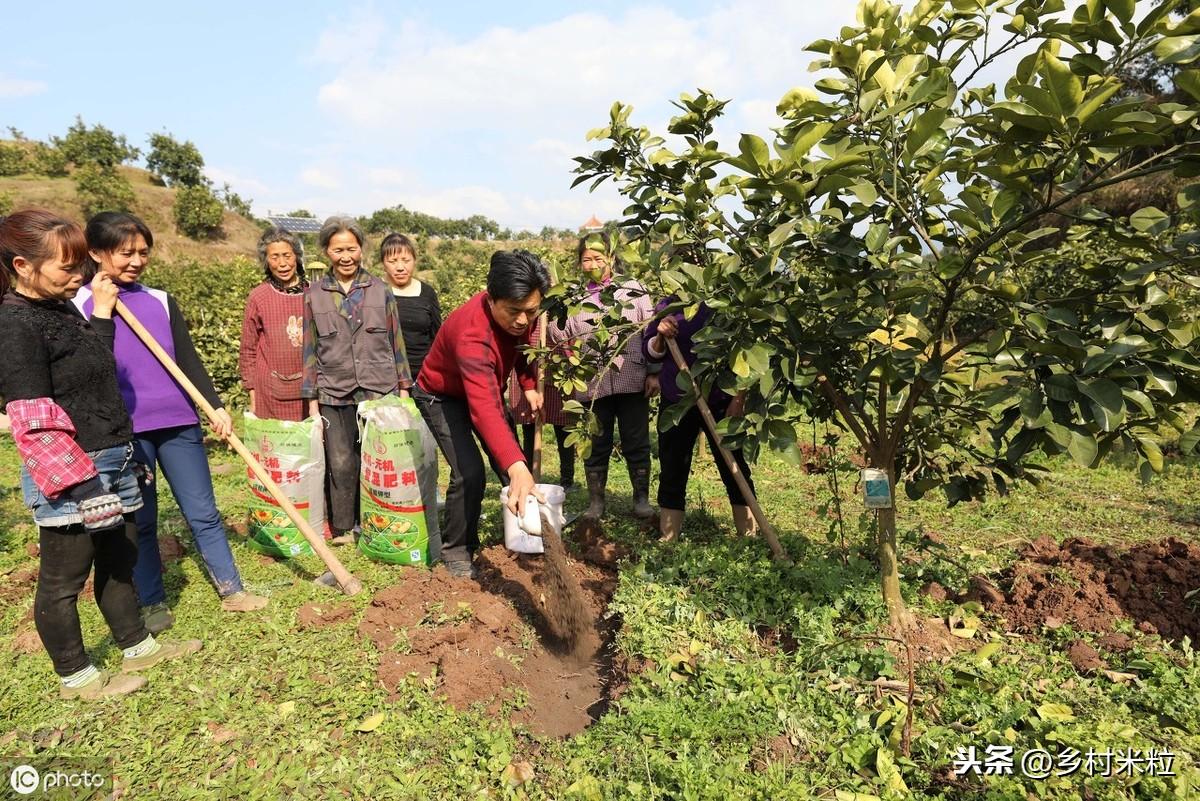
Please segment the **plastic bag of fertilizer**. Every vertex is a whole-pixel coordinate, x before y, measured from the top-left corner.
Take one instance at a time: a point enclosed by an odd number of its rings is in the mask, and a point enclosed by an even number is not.
[[[320,533],[325,525],[325,460],[320,422],[312,418],[299,422],[260,418],[248,412],[244,414],[245,442],[256,458],[313,529]],[[249,509],[249,545],[262,553],[285,558],[312,553],[311,546],[259,480],[246,468],[252,496]]]
[[[386,396],[358,404],[361,432],[361,486],[360,501],[361,535],[357,546],[369,558],[394,564],[428,565],[441,554],[437,512],[437,445],[413,399]]]

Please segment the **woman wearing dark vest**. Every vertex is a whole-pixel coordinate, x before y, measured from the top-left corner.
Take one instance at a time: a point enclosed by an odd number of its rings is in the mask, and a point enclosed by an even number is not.
[[[258,256],[264,270],[265,280],[249,294],[245,310],[239,355],[239,369],[244,387],[249,393],[251,412],[261,418],[297,421],[305,419],[308,405],[301,395],[303,371],[303,292],[308,285],[303,264],[303,247],[296,235],[274,226],[264,233],[258,242]]]
[[[384,282],[363,270],[365,235],[356,221],[347,217],[327,218],[318,236],[318,244],[331,266],[326,275],[311,284],[304,297],[304,376],[302,396],[309,400],[309,414],[324,417],[329,518],[334,544],[354,543],[354,530],[359,524],[360,441],[357,420],[357,403],[391,394],[407,397],[412,381],[395,297]]]
[[[128,674],[200,650],[199,640],[176,643],[155,640],[142,621],[132,578],[137,555],[134,514],[143,504],[133,457],[131,421],[117,384],[117,366],[112,353],[116,287],[104,273],[94,278],[95,314],[90,325],[70,302],[83,285],[82,266],[87,254],[85,235],[77,225],[44,210],[23,210],[0,220],[0,339],[7,351],[0,363],[0,395],[6,398],[14,439],[22,461],[20,481],[25,500],[39,528],[40,566],[33,611],[36,628],[61,680],[61,697],[92,699],[125,694],[145,686],[146,679]],[[124,658],[121,672],[111,676],[96,669],[85,650],[77,606],[78,598],[94,566],[95,600]]]
[[[441,324],[442,316],[437,293],[432,286],[416,278],[416,246],[406,235],[391,232],[382,241],[380,247],[380,257],[386,280],[396,300],[400,316],[400,323],[411,374],[417,376]]]
[[[197,410],[186,393],[123,320],[115,317],[115,353],[120,390],[132,419],[136,457],[152,474],[160,466],[189,528],[225,611],[242,612],[264,608],[268,599],[245,592],[217,505]],[[145,223],[135,216],[120,212],[102,212],[89,219],[86,234],[92,268],[107,274],[118,287],[120,299],[217,410],[219,419],[212,428],[222,438],[232,432],[232,422],[196,351],[186,321],[174,300],[165,292],[145,286],[138,281],[146,269],[154,237]],[[171,626],[174,618],[167,606],[158,541],[157,483],[143,489],[144,506],[136,513],[138,532],[138,560],[134,578],[148,628],[155,633]],[[93,316],[93,300],[85,288],[74,300],[86,318]]]

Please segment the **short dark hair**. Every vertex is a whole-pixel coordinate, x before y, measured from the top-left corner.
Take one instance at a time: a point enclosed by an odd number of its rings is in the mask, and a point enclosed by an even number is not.
[[[126,212],[106,211],[92,216],[88,221],[85,231],[88,249],[106,252],[114,251],[140,234],[145,240],[147,247],[153,247],[153,236],[151,230],[140,218]],[[89,255],[85,264],[85,280],[89,280],[100,266]]]
[[[526,298],[536,290],[545,295],[550,286],[550,276],[548,268],[536,255],[526,250],[501,251],[492,254],[487,281],[487,293],[494,300],[520,300]]]
[[[412,256],[415,262],[417,255],[415,243],[407,236],[401,233],[391,232],[382,241],[380,245],[380,261],[383,261],[395,253],[401,253],[406,251]]]

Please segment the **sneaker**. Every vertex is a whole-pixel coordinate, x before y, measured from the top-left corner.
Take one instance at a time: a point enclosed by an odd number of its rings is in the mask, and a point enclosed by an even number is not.
[[[449,560],[444,563],[447,571],[452,577],[478,579],[478,570],[472,561],[468,560]]]
[[[151,653],[140,657],[125,657],[122,662],[122,671],[129,673],[147,669],[167,660],[179,658],[198,652],[202,646],[202,641],[195,639],[178,641],[161,640],[156,642],[160,647]]]
[[[221,606],[224,611],[233,612],[247,612],[260,610],[267,606],[268,598],[254,595],[243,590],[221,598]]]
[[[60,697],[67,700],[74,699],[94,700],[100,698],[121,696],[134,692],[146,686],[147,682],[145,677],[129,675],[119,673],[114,675],[101,671],[93,680],[79,687],[60,686]]]
[[[175,621],[173,615],[165,602],[162,602],[143,607],[141,611],[145,627],[152,634],[157,634],[171,627]]]

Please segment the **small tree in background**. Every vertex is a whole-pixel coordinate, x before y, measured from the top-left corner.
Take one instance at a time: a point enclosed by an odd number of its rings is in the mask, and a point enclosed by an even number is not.
[[[1154,429],[1164,420],[1180,429],[1185,452],[1200,440],[1200,429],[1184,424],[1180,405],[1200,398],[1195,287],[1200,287],[1200,234],[1177,229],[1168,213],[1150,206],[1120,219],[1085,205],[1074,208],[1073,245],[1102,234],[1110,247],[1076,247],[1074,259],[1061,256],[1038,221],[1099,190],[1145,175],[1200,175],[1200,137],[1194,100],[1200,93],[1200,12],[1172,24],[1173,3],[1135,4],[1134,0],[1088,0],[1068,14],[1062,0],[920,0],[909,12],[884,0],[863,0],[856,24],[812,45],[824,73],[813,90],[793,89],[778,105],[785,123],[771,142],[743,133],[735,155],[722,151],[712,132],[727,103],[706,93],[682,98],[668,129],[675,143],[629,123],[630,107],[614,104],[608,126],[591,133],[607,146],[578,160],[579,182],[613,180],[630,200],[625,227],[636,240],[624,253],[690,313],[704,302],[718,313],[698,344],[697,374],[702,384],[749,392],[746,416],[721,424],[737,440],[794,453],[797,423],[809,417],[830,421],[852,433],[870,465],[883,470],[914,499],[940,487],[951,504],[1037,475],[1027,458],[1037,451],[1065,454],[1090,467],[1119,445],[1135,455],[1144,478],[1164,468]],[[1184,68],[1175,80],[1193,101],[1186,105],[1121,93],[1120,70],[1148,54]],[[894,626],[910,622],[900,590],[894,507],[880,511],[877,544],[882,590]],[[1002,86],[983,79],[1006,54],[1025,54]],[[1200,193],[1191,185],[1179,197],[1189,211]]]
[[[102,211],[114,210],[119,211],[134,211],[135,197],[133,189],[128,180],[114,169],[104,167],[94,163],[87,163],[77,168],[73,174],[78,201],[85,216],[90,216]]]
[[[220,234],[222,225],[224,208],[221,202],[206,185],[181,187],[176,193],[175,206],[175,221],[180,232],[194,239],[212,238]]]
[[[191,187],[207,185],[208,181],[203,174],[204,160],[200,152],[191,141],[180,142],[167,133],[156,133],[149,136],[150,151],[146,160],[147,169],[168,186],[177,187]]]
[[[60,151],[67,161],[78,167],[89,164],[111,169],[138,158],[140,154],[138,148],[129,145],[124,135],[117,135],[101,124],[88,128],[81,117],[77,116],[76,121],[62,138],[52,137],[51,144]]]

